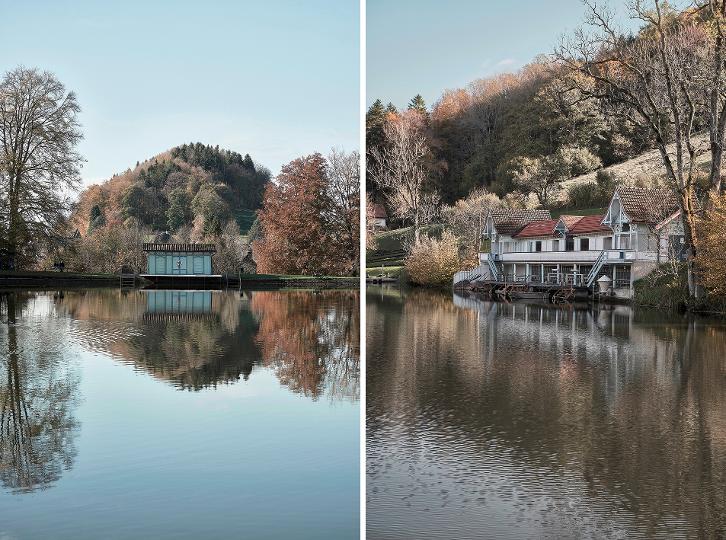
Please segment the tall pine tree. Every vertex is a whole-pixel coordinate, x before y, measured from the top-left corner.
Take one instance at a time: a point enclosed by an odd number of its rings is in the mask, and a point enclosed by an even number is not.
[[[423,98],[420,94],[415,95],[410,101],[408,105],[408,110],[414,110],[426,116],[428,113],[425,102]]]

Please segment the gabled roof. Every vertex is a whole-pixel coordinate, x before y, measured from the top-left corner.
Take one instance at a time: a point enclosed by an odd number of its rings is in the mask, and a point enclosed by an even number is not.
[[[580,219],[575,222],[572,226],[568,228],[569,232],[572,234],[601,233],[613,232],[611,228],[602,224],[602,222],[606,215],[592,215],[590,216],[579,216]]]
[[[603,215],[580,216],[572,215],[564,215],[559,218],[558,225],[562,223],[567,233],[575,235],[580,234],[612,232],[608,226],[601,224],[605,216]]]
[[[561,215],[559,220],[563,223],[568,231],[579,221],[583,218],[583,216],[573,215]]]
[[[386,219],[387,217],[387,213],[383,204],[379,203],[374,203],[373,206],[373,217],[377,219]]]
[[[540,237],[553,236],[554,228],[557,222],[558,221],[550,219],[548,220],[543,220],[530,222],[513,236],[517,238]]]
[[[551,215],[549,210],[537,210],[519,209],[497,208],[489,211],[489,216],[492,220],[497,233],[502,234],[512,234],[517,232],[530,222],[537,221],[551,220]]]
[[[616,189],[623,209],[632,222],[654,225],[677,212],[680,208],[676,194],[672,190],[659,188],[644,188],[621,186]]]

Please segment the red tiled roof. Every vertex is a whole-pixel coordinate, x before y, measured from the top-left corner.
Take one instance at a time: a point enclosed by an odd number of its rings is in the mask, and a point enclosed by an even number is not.
[[[387,213],[384,206],[383,205],[379,203],[375,203],[373,206],[373,217],[377,219],[386,219],[387,217]]]
[[[553,236],[554,228],[557,222],[556,220],[549,219],[545,220],[533,221],[524,226],[521,230],[514,235],[515,238]]]
[[[573,225],[568,227],[571,234],[597,233],[604,232],[609,232],[612,230],[607,226],[601,224],[601,223],[605,216],[603,215],[594,215],[590,216],[579,216],[580,219],[576,221]]]
[[[580,221],[583,217],[584,216],[571,215],[561,215],[560,218],[563,222],[569,231],[578,221]]]

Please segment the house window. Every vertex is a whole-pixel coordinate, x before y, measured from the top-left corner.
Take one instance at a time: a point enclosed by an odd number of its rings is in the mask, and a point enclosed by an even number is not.
[[[559,251],[559,240],[553,240],[552,243],[552,251]]]
[[[541,252],[542,250],[542,241],[536,241],[535,244],[535,251],[537,252]]]
[[[572,237],[567,237],[565,240],[565,251],[573,251],[575,250],[574,245],[574,238]]]
[[[606,250],[611,250],[613,246],[613,238],[611,237],[605,237],[603,240],[603,249]]]
[[[580,250],[583,251],[588,251],[590,248],[590,239],[588,238],[581,238],[580,241]]]

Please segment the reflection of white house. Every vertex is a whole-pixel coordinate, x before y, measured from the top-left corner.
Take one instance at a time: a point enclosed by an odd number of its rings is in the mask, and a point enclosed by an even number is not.
[[[147,274],[160,276],[169,275],[212,275],[212,256],[217,248],[212,244],[187,244],[165,243],[145,243],[142,248],[147,255]]]
[[[490,240],[490,250],[479,254],[480,267],[472,272],[481,279],[534,282],[570,283],[590,287],[602,276],[608,276],[617,295],[631,296],[633,282],[653,270],[659,263],[682,256],[683,230],[678,203],[674,194],[667,190],[621,187],[616,190],[605,215],[585,216],[565,215],[553,220],[547,210],[493,209],[486,217],[484,236]]]

